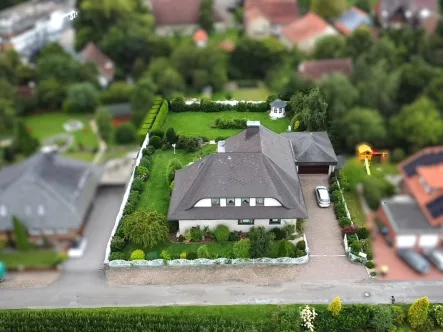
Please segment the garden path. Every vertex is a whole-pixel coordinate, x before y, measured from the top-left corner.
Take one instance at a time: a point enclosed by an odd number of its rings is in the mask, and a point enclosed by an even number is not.
[[[107,145],[105,141],[101,138],[99,134],[97,125],[95,120],[90,120],[90,124],[91,128],[96,136],[97,136],[99,143],[99,148],[94,158],[93,163],[94,164],[98,164],[102,158],[107,149]]]

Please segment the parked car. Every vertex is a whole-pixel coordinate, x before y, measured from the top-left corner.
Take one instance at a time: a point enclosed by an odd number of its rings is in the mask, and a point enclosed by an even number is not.
[[[315,193],[318,205],[320,206],[318,207],[329,207],[331,203],[330,200],[329,192],[327,187],[323,186],[317,186],[315,189]]]
[[[423,250],[423,252],[425,256],[438,270],[443,272],[443,250],[433,249],[429,249],[431,250]]]
[[[428,273],[430,269],[430,265],[426,259],[420,254],[417,252],[410,249],[400,249],[397,253],[400,258],[402,259],[411,267],[416,271],[423,274],[427,274]]]

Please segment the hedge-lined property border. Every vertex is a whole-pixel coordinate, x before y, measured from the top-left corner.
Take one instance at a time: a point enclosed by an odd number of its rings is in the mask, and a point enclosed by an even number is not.
[[[151,130],[161,130],[166,120],[169,110],[169,103],[165,98],[162,102],[157,115],[152,125]]]
[[[200,99],[186,100],[180,97],[171,101],[170,107],[172,112],[218,112],[228,111],[247,112],[265,112],[270,111],[270,105],[265,101],[238,101],[234,100],[224,101],[215,101],[204,99]]]
[[[138,137],[140,141],[143,141],[148,133],[151,129],[159,112],[164,100],[161,96],[156,96],[155,100],[153,105],[146,115],[143,121],[141,126],[138,131]]]

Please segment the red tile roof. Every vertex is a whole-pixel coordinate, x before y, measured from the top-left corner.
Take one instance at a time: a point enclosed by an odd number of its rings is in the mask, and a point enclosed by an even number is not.
[[[198,24],[200,12],[200,0],[152,0],[152,12],[157,25],[187,25]],[[214,18],[217,23],[223,20],[218,13],[214,10]]]
[[[443,164],[439,165],[431,166],[423,166],[417,167],[417,172],[425,181],[431,188],[438,189],[443,189]]]
[[[311,38],[316,36],[324,32],[330,26],[327,22],[317,15],[313,13],[308,13],[308,14],[283,28],[283,33],[287,39],[293,43],[297,43]]]
[[[209,40],[208,39],[208,35],[205,30],[201,29],[200,29],[196,31],[193,36],[195,42],[200,42]]]
[[[294,22],[298,17],[298,11],[297,0],[245,0],[244,6],[245,18],[246,24],[255,19],[259,17],[264,17],[274,24],[278,24],[285,25]]]
[[[341,59],[334,59],[311,61],[305,61],[300,64],[298,68],[298,74],[303,77],[315,80],[321,79],[326,75],[336,72],[340,72],[347,76],[351,75],[353,71],[353,64],[351,59],[347,58]]]
[[[99,49],[93,42],[89,42],[86,46],[82,51],[81,54],[84,60],[86,61],[95,63],[98,67],[102,75],[108,80],[112,80],[114,76],[115,72],[115,67],[114,62]]]

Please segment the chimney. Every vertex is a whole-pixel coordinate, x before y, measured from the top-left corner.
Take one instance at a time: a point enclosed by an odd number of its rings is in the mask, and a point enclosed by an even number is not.
[[[218,147],[217,152],[220,153],[225,153],[225,141],[223,140],[219,141],[218,142]]]
[[[43,146],[41,149],[41,153],[47,157],[47,158],[52,159],[54,155],[56,155],[58,151],[58,147],[55,145],[51,145],[53,146]]]
[[[256,127],[260,127],[261,125],[260,121],[247,121],[247,128]]]

